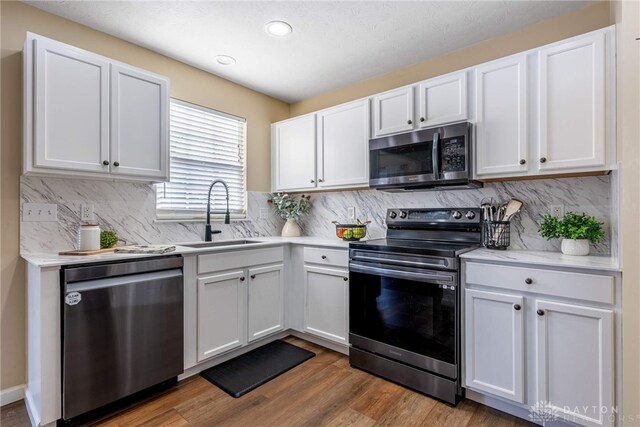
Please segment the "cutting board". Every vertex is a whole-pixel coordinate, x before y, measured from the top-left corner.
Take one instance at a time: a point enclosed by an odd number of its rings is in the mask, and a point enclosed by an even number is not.
[[[109,253],[113,252],[116,248],[120,248],[125,247],[131,245],[121,245],[110,248],[106,249],[90,250],[70,250],[62,251],[58,253],[59,255],[82,256],[95,255],[100,254]]]

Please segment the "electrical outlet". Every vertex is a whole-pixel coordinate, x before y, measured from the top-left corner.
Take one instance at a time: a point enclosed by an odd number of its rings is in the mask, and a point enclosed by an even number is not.
[[[22,217],[23,221],[28,222],[57,222],[57,204],[26,203],[24,203],[22,210]]]
[[[565,205],[552,205],[551,208],[551,215],[558,218],[564,216],[564,211],[565,213],[564,206]]]
[[[81,207],[81,221],[93,221],[94,219],[94,205],[92,204],[82,204]]]
[[[259,218],[262,219],[267,219],[269,215],[269,209],[267,208],[260,208],[259,214]]]
[[[347,210],[347,216],[349,220],[355,220],[356,218],[356,208],[354,207],[348,207]]]

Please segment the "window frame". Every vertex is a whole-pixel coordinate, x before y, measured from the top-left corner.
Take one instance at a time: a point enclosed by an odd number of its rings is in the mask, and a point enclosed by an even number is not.
[[[243,117],[224,112],[213,108],[171,97],[170,104],[174,103],[206,112],[241,121],[243,125],[242,152],[242,202],[243,208],[242,212],[232,212],[230,216],[231,220],[246,220],[248,216],[247,165],[247,119]],[[204,222],[206,219],[206,211],[199,211],[187,212],[178,210],[160,209],[158,206],[158,195],[162,190],[163,186],[171,182],[171,151],[169,151],[169,181],[156,184],[154,190],[154,194],[156,222]],[[215,222],[223,221],[225,217],[224,211],[216,210],[211,210],[211,221]],[[171,128],[169,128],[168,137],[169,150],[171,150]],[[171,108],[169,108],[169,126],[171,126]],[[221,185],[217,185],[214,190],[223,188]]]

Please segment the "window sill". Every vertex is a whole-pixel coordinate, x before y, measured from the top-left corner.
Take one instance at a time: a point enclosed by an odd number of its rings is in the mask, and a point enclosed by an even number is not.
[[[206,223],[206,217],[199,218],[195,218],[163,217],[156,217],[153,222],[156,223]],[[230,219],[232,223],[235,222],[239,222],[248,220],[248,216],[241,216],[233,217],[233,215]],[[224,217],[222,216],[220,217],[211,217],[211,224],[224,223]]]

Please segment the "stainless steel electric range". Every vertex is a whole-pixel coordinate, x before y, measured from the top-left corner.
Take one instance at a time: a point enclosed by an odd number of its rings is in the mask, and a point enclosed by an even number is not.
[[[350,275],[349,304],[350,314],[349,339],[352,346],[350,353],[351,365],[455,405],[463,394],[460,378],[460,310],[459,255],[481,245],[481,211],[475,208],[453,208],[449,209],[389,209],[386,216],[387,238],[350,243]]]

